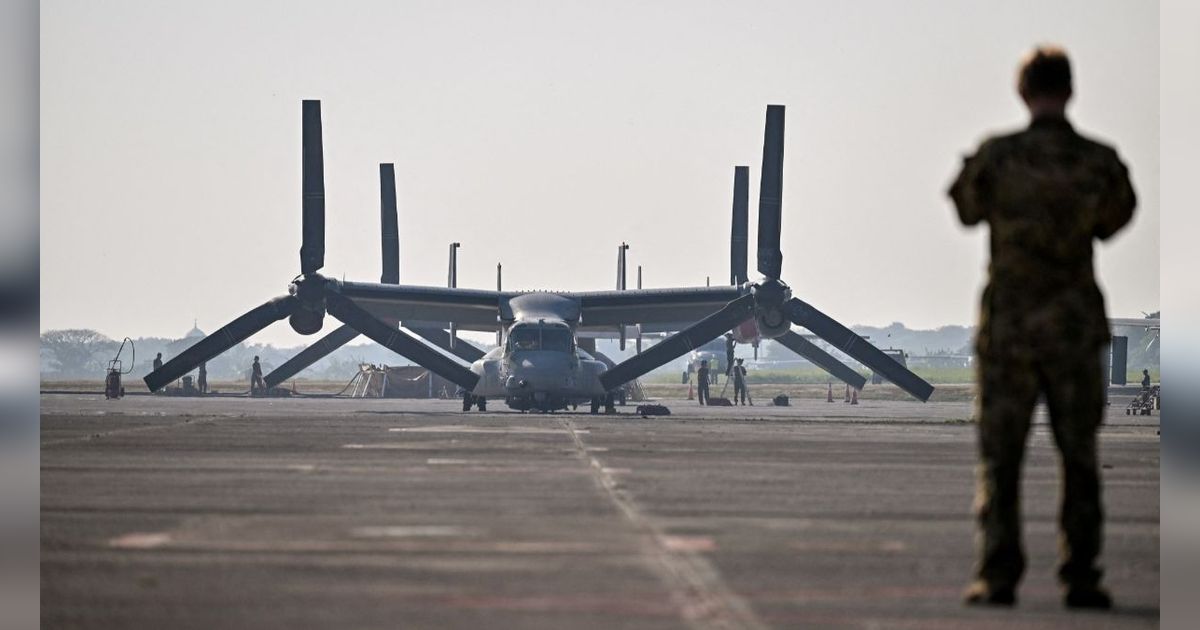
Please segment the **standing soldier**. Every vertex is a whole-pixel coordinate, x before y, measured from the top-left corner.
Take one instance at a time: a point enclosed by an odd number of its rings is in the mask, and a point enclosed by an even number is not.
[[[1143,369],[1143,377],[1141,381],[1141,385],[1143,390],[1148,390],[1151,386],[1151,379],[1147,369]]]
[[[709,379],[710,371],[707,360],[702,360],[696,373],[697,383],[697,396],[700,405],[707,405],[709,397]]]
[[[207,393],[207,378],[206,363],[201,363],[198,369],[197,387],[199,392],[203,394]]]
[[[1019,504],[1020,472],[1032,412],[1040,395],[1045,396],[1063,473],[1059,578],[1064,587],[1067,607],[1110,608],[1112,599],[1100,584],[1102,573],[1096,563],[1102,545],[1102,514],[1096,438],[1105,405],[1099,352],[1110,339],[1103,298],[1095,280],[1092,264],[1093,239],[1108,239],[1130,221],[1136,202],[1126,168],[1113,148],[1078,135],[1064,114],[1072,93],[1071,68],[1064,50],[1041,46],[1028,55],[1019,68],[1018,91],[1032,117],[1027,129],[986,140],[966,162],[949,192],[964,226],[987,222],[990,228],[990,279],[983,293],[977,338],[979,398],[977,419],[980,460],[975,502],[979,531],[979,555],[975,578],[964,595],[968,604],[1012,605],[1026,563],[1021,541]]]
[[[153,361],[153,370],[155,371],[160,370],[163,364],[162,357],[162,353],[158,352],[155,359]]]
[[[263,379],[262,370],[258,356],[254,356],[252,367],[251,388],[251,393],[252,395],[257,391],[265,391],[266,387]]]
[[[738,358],[732,369],[732,376],[734,384],[734,404],[738,403],[740,393],[740,403],[745,406],[747,402],[746,369],[744,366],[742,358]]]

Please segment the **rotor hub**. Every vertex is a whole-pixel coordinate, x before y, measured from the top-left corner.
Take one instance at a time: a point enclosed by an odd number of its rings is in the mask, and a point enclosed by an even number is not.
[[[325,313],[325,299],[324,294],[327,281],[323,276],[315,273],[302,276],[293,281],[289,288],[289,293],[298,299],[299,305],[289,318],[289,323],[296,332],[305,335],[311,335],[321,330]]]

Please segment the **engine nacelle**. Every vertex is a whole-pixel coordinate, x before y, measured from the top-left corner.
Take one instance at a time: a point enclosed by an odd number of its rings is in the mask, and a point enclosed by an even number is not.
[[[759,311],[756,316],[755,321],[760,335],[764,338],[768,338],[772,339],[781,336],[790,330],[791,324],[790,320],[781,308],[767,308]]]
[[[321,330],[325,313],[325,306],[324,293],[326,280],[317,274],[313,274],[296,280],[289,286],[289,293],[298,299],[299,303],[289,318],[289,323],[294,330],[303,335],[311,335]]]
[[[323,323],[324,311],[320,310],[310,310],[302,306],[294,311],[289,317],[289,323],[296,332],[303,335],[311,335],[321,330]]]

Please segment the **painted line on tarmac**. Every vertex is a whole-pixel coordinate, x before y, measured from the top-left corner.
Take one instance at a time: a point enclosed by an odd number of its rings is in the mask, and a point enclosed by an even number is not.
[[[700,629],[764,629],[768,627],[758,617],[745,600],[730,590],[715,567],[701,552],[715,550],[716,545],[710,538],[669,536],[639,509],[625,491],[619,489],[613,472],[628,470],[605,467],[590,451],[580,436],[588,431],[576,429],[572,420],[562,419],[562,424],[567,430],[575,445],[577,457],[588,464],[598,487],[637,531],[643,534],[644,550],[658,568],[657,572],[667,588],[682,618],[690,627]]]
[[[162,532],[134,532],[113,538],[108,541],[108,546],[121,549],[151,549],[163,546],[171,542],[171,537],[168,533]]]
[[[563,433],[562,429],[554,428],[528,427],[515,426],[511,427],[477,427],[457,425],[449,425],[447,426],[407,427],[390,428],[388,432],[425,433],[467,433],[490,434],[549,434],[558,435]],[[581,429],[579,433],[588,434],[589,430]]]

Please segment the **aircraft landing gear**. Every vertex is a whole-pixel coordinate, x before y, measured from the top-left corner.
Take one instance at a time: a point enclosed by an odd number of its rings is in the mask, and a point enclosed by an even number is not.
[[[599,397],[593,397],[590,402],[590,413],[593,415],[597,414],[599,410],[601,402]]]
[[[477,407],[478,411],[486,411],[486,398],[482,396],[475,396],[468,393],[463,393],[463,404],[462,408],[463,412],[469,412],[473,405]]]

